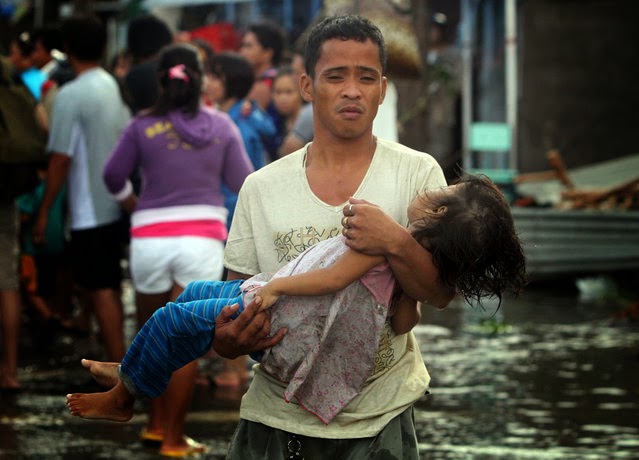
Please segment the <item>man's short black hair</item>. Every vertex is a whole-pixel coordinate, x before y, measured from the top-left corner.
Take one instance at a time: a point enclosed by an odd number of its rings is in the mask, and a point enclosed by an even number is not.
[[[106,30],[101,20],[96,16],[75,16],[65,20],[62,24],[61,30],[65,51],[70,55],[81,61],[99,61],[102,57],[105,50],[107,38]]]
[[[305,70],[308,75],[314,77],[316,64],[320,57],[322,44],[327,41],[332,39],[349,40],[355,40],[363,43],[370,40],[379,47],[379,52],[380,62],[382,69],[382,74],[386,74],[387,58],[387,53],[384,38],[379,28],[369,20],[359,15],[344,15],[342,16],[331,16],[327,17],[313,27],[310,31],[307,37],[305,49]]]
[[[278,25],[271,21],[267,20],[262,20],[262,21],[249,25],[248,31],[253,33],[262,47],[273,51],[272,59],[271,61],[273,66],[277,66],[280,64],[286,41],[284,32]]]

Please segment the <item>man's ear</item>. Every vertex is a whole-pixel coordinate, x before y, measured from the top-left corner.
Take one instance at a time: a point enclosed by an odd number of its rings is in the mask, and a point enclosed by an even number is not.
[[[384,102],[387,86],[388,82],[386,77],[382,77],[382,89],[379,101],[379,105],[382,105],[383,101]]]
[[[300,77],[300,91],[303,99],[307,102],[313,102],[313,82],[311,77],[304,72]]]

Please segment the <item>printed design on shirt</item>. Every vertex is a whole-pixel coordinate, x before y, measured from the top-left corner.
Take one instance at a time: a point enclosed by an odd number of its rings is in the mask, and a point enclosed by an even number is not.
[[[159,135],[163,135],[167,140],[167,150],[175,150],[179,148],[186,150],[190,150],[193,146],[186,142],[182,141],[178,134],[174,130],[171,122],[167,121],[159,121],[145,128],[145,134],[147,138],[152,139]]]
[[[289,262],[294,259],[305,250],[321,241],[340,235],[341,229],[334,227],[329,229],[319,230],[312,226],[308,226],[290,230],[287,232],[276,232],[274,238],[274,247],[277,254],[278,263],[284,263]]]
[[[392,339],[393,333],[391,328],[390,321],[387,320],[385,324],[381,335],[380,342],[377,354],[375,358],[375,367],[372,375],[376,375],[389,369],[395,364],[395,353],[392,344]]]

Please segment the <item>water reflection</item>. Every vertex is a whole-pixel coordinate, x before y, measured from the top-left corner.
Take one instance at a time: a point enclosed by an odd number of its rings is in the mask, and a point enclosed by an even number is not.
[[[506,301],[494,316],[490,307],[484,312],[457,304],[445,312],[430,312],[430,322],[417,328],[423,355],[432,377],[432,395],[416,405],[423,459],[638,459],[639,445],[639,328],[637,324],[614,320],[615,315],[624,305],[608,300],[581,301],[571,289],[555,290],[550,286],[533,287],[516,301]]]

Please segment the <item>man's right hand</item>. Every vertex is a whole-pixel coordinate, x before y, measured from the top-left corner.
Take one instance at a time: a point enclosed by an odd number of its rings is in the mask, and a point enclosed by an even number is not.
[[[232,318],[239,308],[238,304],[225,307],[217,317],[213,345],[214,350],[223,357],[233,359],[246,354],[272,347],[282,340],[287,331],[284,327],[274,335],[270,337],[270,310],[259,311],[261,302],[261,298],[255,297],[244,309],[236,319]]]

